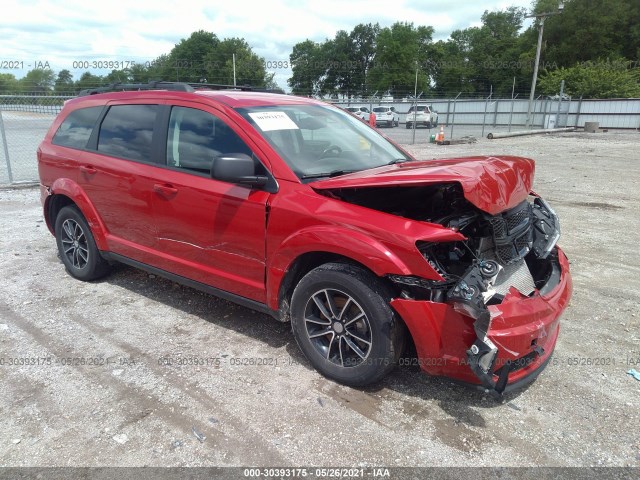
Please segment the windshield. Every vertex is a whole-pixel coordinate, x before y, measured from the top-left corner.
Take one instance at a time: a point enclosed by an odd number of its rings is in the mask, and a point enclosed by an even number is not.
[[[389,111],[390,109],[386,107],[376,107],[372,109],[374,110],[373,111],[377,113]]]
[[[428,108],[429,107],[423,106],[418,106],[414,109],[413,105],[409,110],[409,112],[413,112],[415,110],[418,112],[425,112]]]
[[[358,119],[337,108],[320,105],[285,105],[275,106],[242,108],[237,111],[256,128],[280,155],[300,179],[318,179],[372,168],[408,160],[410,158],[379,134]]]

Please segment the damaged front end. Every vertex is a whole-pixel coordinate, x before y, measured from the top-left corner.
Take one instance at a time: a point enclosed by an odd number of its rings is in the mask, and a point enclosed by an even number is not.
[[[552,267],[544,276],[535,279],[527,262],[544,263],[554,248],[560,235],[559,221],[554,211],[539,197],[535,197],[532,203],[525,201],[513,209],[496,216],[482,215],[481,221],[486,223],[490,237],[483,237],[475,253],[476,257],[465,273],[447,292],[446,301],[451,303],[455,309],[475,320],[473,327],[477,338],[466,352],[471,370],[475,373],[484,387],[499,394],[505,390],[511,365],[509,360],[499,369],[500,375],[494,380],[494,370],[498,349],[488,336],[492,319],[488,306],[493,299],[502,301],[510,288],[515,288],[523,295],[531,295],[535,291],[536,281],[540,284],[547,284],[554,269]],[[533,352],[540,357],[545,351],[541,346],[533,345]]]
[[[558,317],[568,301],[571,289],[566,258],[556,246],[560,233],[559,221],[555,213],[545,201],[533,193],[512,207],[496,214],[490,214],[468,201],[459,184],[445,184],[381,189],[375,188],[342,189],[334,194],[346,201],[407,218],[438,225],[461,234],[465,240],[450,242],[417,241],[416,246],[423,258],[440,278],[436,280],[408,275],[386,275],[397,288],[398,297],[390,303],[404,319],[412,334],[423,369],[431,374],[444,375],[475,383],[499,396],[513,379],[540,368],[553,349],[558,330]],[[549,301],[546,296],[554,293],[562,281],[562,295]]]
[[[499,347],[491,338],[492,321],[496,313],[489,308],[493,305],[500,305],[511,293],[521,299],[532,297],[543,289],[550,290],[558,283],[558,259],[555,249],[560,233],[559,221],[555,213],[539,196],[532,195],[515,207],[496,215],[491,215],[467,204],[464,209],[440,218],[431,218],[430,221],[460,232],[466,237],[466,241],[446,243],[418,242],[417,246],[425,259],[443,277],[441,282],[431,281],[407,288],[405,278],[389,275],[390,280],[399,285],[404,285],[402,297],[440,302],[450,305],[457,312],[474,320],[473,326],[474,340],[466,349],[467,364],[485,389],[499,396],[505,391],[511,371],[526,367],[546,352],[533,338],[526,354],[517,358],[503,358],[499,363]]]

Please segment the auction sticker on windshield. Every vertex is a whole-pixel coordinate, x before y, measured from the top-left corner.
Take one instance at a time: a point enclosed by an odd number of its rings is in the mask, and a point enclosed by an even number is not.
[[[249,113],[249,115],[255,122],[262,131],[298,129],[298,126],[283,112],[277,111],[275,112],[259,112]]]

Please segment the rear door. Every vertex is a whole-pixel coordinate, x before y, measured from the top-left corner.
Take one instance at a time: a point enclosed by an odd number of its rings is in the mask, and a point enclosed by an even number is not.
[[[107,239],[109,250],[145,263],[149,262],[156,244],[156,235],[151,203],[154,183],[154,171],[158,169],[153,146],[159,118],[160,105],[147,102],[143,103],[111,104],[89,140],[89,152],[83,155],[79,166],[78,183],[86,193],[107,228]]]
[[[212,179],[209,174],[214,157],[221,154],[242,153],[253,155],[261,174],[267,172],[255,150],[232,127],[233,123],[222,113],[202,105],[183,102],[176,105],[166,106],[167,127],[162,142],[166,167],[156,174],[152,199],[157,239],[158,256],[156,266],[193,280],[261,302],[265,302],[265,242],[268,193]]]

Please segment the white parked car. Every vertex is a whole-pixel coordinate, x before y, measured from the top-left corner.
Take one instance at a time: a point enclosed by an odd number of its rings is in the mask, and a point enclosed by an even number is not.
[[[385,125],[389,127],[399,126],[399,116],[394,107],[384,106],[380,106],[372,108],[376,116],[376,126],[380,126]]]
[[[437,112],[433,111],[430,105],[418,105],[410,108],[406,118],[406,129],[414,128],[412,127],[415,122],[416,128],[419,126],[424,126],[428,128],[436,127],[438,124],[438,116]]]
[[[368,122],[369,121],[370,113],[367,107],[358,107],[348,106],[350,107],[345,107],[344,109],[357,116],[366,122]]]

